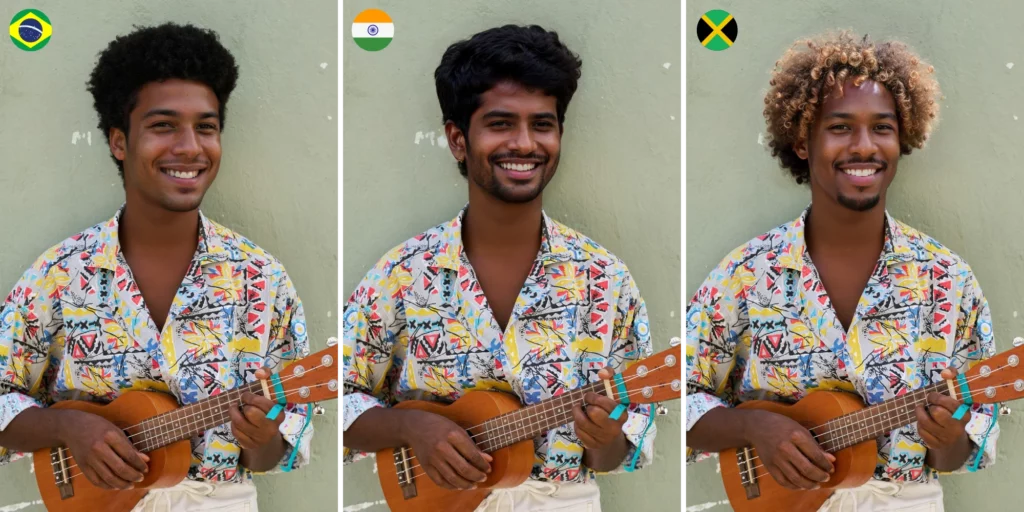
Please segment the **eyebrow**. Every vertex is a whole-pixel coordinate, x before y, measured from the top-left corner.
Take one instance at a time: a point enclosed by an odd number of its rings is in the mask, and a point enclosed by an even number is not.
[[[179,117],[180,113],[174,110],[166,109],[153,109],[143,114],[142,119],[158,116]],[[218,118],[220,117],[216,112],[208,111],[199,114],[199,119]]]
[[[831,112],[824,117],[828,118],[851,119],[855,118],[852,114],[844,112]],[[896,114],[891,112],[876,113],[874,117],[876,119],[889,119],[893,121],[898,121]]]
[[[511,112],[500,110],[493,110],[486,113],[482,116],[483,119],[496,118],[515,118],[519,116]],[[542,119],[555,120],[556,116],[552,113],[548,112],[541,112],[543,113],[531,114],[532,119]]]

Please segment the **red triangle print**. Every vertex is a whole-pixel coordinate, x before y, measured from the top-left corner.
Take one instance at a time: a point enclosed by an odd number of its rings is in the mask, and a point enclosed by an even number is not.
[[[597,313],[591,313],[591,323],[598,323],[601,319],[601,315]]]
[[[952,325],[948,324],[946,326],[942,328],[939,332],[940,332],[947,335],[951,334],[951,326]]]
[[[247,322],[250,323],[254,323],[259,319],[259,315],[258,315],[254,313],[248,313],[247,318]]]
[[[424,276],[423,279],[423,285],[424,289],[429,289],[430,287],[430,280],[427,278],[429,277]]]
[[[96,339],[96,334],[92,333],[93,334],[88,334],[82,335],[81,339],[85,346],[91,350],[92,350]]]
[[[117,278],[118,278],[122,277],[125,273],[125,271],[122,267],[118,266],[116,271],[115,274]]]
[[[774,279],[770,277],[766,277],[767,285],[769,289],[772,289],[774,285],[775,281]]]
[[[428,357],[428,354],[425,348],[424,344],[421,343],[417,344],[417,345],[415,353],[417,358],[424,358]]]
[[[252,279],[258,276],[259,275],[259,271],[256,267],[252,265],[248,265],[246,269],[246,275],[248,279]]]
[[[431,333],[424,336],[424,340],[428,346],[432,349],[437,349],[437,343],[439,339],[439,333]]]
[[[608,325],[606,324],[595,331],[599,333],[606,335],[608,334]]]
[[[135,305],[139,305],[141,301],[142,297],[141,294],[135,293],[137,294],[132,295],[132,300]]]
[[[85,354],[80,344],[75,344],[72,354],[73,358],[80,359],[84,358]]]
[[[255,332],[259,334],[262,335],[265,333],[265,325],[260,325],[254,329],[254,333]]]
[[[81,289],[86,289],[88,286],[88,281],[84,276],[80,276],[79,278],[80,282],[79,284]]]
[[[773,349],[778,350],[780,346],[782,338],[782,333],[775,333],[767,336],[767,340]]]
[[[477,304],[482,306],[484,303],[485,298],[484,295],[480,294],[481,295],[476,295],[474,298],[477,303]]]

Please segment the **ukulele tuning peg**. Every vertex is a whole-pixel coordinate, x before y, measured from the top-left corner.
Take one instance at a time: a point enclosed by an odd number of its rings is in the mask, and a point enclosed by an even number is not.
[[[336,337],[329,337],[327,341],[327,347],[331,347],[336,346],[338,342]]]
[[[672,337],[670,340],[670,346],[673,347],[677,346],[681,344],[681,339],[678,337]]]

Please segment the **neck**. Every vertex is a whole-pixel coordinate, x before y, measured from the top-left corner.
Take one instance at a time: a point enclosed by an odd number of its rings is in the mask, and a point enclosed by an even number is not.
[[[824,248],[845,250],[849,249],[879,253],[884,245],[885,229],[885,212],[884,199],[879,201],[878,205],[867,211],[854,211],[830,199],[817,200],[812,198],[811,211],[805,229],[805,238],[808,249],[813,256],[816,248]]]
[[[540,248],[542,221],[542,204],[540,196],[529,202],[523,203],[510,203],[499,200],[470,182],[469,206],[464,219],[462,230],[463,243],[468,253],[475,248],[488,252],[495,250],[503,251],[515,248],[521,250],[527,248],[534,253]]]
[[[142,201],[133,201],[130,197],[127,201],[119,223],[119,239],[122,250],[126,255],[137,248],[148,252],[154,250],[160,251],[173,249],[173,252],[183,252],[194,253],[198,244],[199,211],[173,212]]]

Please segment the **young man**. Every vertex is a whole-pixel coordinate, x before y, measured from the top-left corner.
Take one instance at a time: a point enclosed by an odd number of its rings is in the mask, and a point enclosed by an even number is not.
[[[212,31],[166,23],[116,38],[102,53],[88,83],[103,132],[124,184],[125,201],[114,217],[71,237],[45,252],[19,280],[0,312],[0,464],[45,447],[68,446],[84,479],[104,489],[130,489],[148,470],[148,459],[115,425],[95,414],[45,408],[49,404],[66,399],[109,402],[128,390],[154,390],[172,394],[182,404],[193,403],[263,377],[309,352],[302,305],[282,264],[247,239],[206,218],[199,210],[202,199],[218,174],[222,153],[220,140],[227,102],[239,76],[235,60]],[[135,510],[165,507],[175,510],[257,510],[252,473],[301,467],[309,461],[312,431],[305,408],[289,406],[272,421],[266,416],[275,403],[247,392],[240,407],[230,410],[230,421],[191,440],[193,458],[187,479],[176,487],[148,492]]]
[[[453,421],[430,413],[388,408],[399,401],[413,399],[452,402],[472,390],[497,390],[514,394],[527,406],[612,375],[605,367],[617,370],[652,353],[645,305],[625,264],[591,240],[546,216],[542,208],[542,192],[557,170],[566,109],[576,89],[582,63],[554,34],[539,27],[504,26],[482,32],[449,47],[434,75],[450,149],[468,183],[469,203],[453,220],[422,233],[393,249],[369,272],[348,301],[344,319],[344,463],[349,463],[384,447],[411,446],[424,472],[437,484],[448,489],[470,489],[489,472],[491,459]],[[535,439],[536,457],[531,477],[520,487],[492,492],[478,510],[546,510],[548,506],[601,508],[595,474],[644,466],[653,460],[654,429],[649,406],[632,406],[616,420],[609,418],[617,404],[603,395],[588,393],[569,421]]]
[[[696,293],[687,312],[687,426],[688,464],[729,447],[754,446],[766,471],[785,488],[810,489],[827,480],[835,462],[799,423],[774,413],[729,408],[745,400],[760,399],[794,402],[820,389],[856,393],[868,404],[876,404],[947,378],[995,352],[989,309],[978,282],[966,262],[936,241],[893,218],[886,212],[886,193],[895,176],[900,156],[923,146],[938,111],[938,87],[931,68],[905,46],[897,42],[876,43],[842,34],[797,43],[777,64],[764,108],[773,154],[799,183],[809,183],[812,204],[796,219],[750,241],[727,256]],[[930,393],[927,406],[915,410],[916,422],[879,437],[878,463],[873,480],[861,488],[836,492],[822,510],[902,510],[918,504],[942,511],[942,490],[935,477],[941,473],[994,463],[998,427],[987,433],[994,407],[974,405],[961,420],[952,418],[959,404],[948,396]]]

